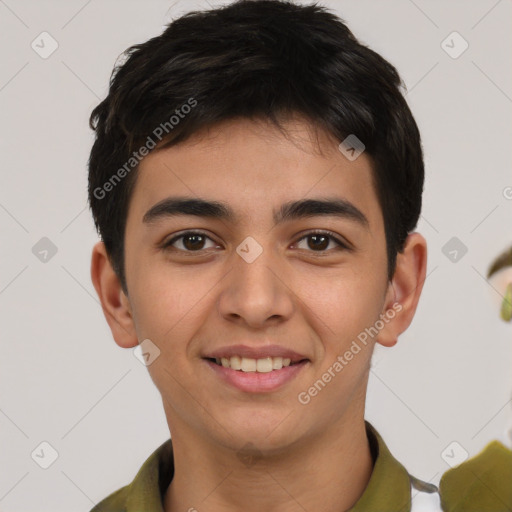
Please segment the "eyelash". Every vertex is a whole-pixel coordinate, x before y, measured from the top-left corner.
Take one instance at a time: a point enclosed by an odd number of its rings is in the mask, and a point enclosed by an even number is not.
[[[339,239],[333,232],[326,230],[315,230],[305,234],[294,243],[296,244],[309,237],[309,236],[320,235],[326,236],[336,243],[338,247],[332,250],[341,250],[352,251],[353,249]],[[206,233],[199,231],[187,231],[162,244],[161,248],[165,250],[171,250],[173,249],[180,252],[191,253],[189,254],[200,253],[206,249],[201,249],[196,251],[192,251],[172,248],[172,245],[177,241],[191,235],[199,235],[214,241]],[[306,252],[318,253],[320,254],[329,252],[330,250],[312,251],[314,250],[309,250]]]

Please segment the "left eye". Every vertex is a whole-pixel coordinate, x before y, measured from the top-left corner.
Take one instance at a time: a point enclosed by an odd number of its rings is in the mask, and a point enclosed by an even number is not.
[[[338,249],[349,249],[347,245],[342,242],[330,232],[312,232],[314,233],[309,233],[302,237],[298,242],[299,243],[305,240],[309,239],[308,248],[312,248],[315,250],[312,252],[325,252],[331,241],[335,243]]]
[[[181,234],[164,243],[162,247],[165,249],[172,247],[185,252],[197,252],[208,248],[204,246],[206,240],[214,241],[205,234],[201,232],[190,231]],[[313,232],[307,234],[300,238],[296,244],[300,244],[303,240],[310,240],[307,245],[309,249],[313,249],[313,252],[325,252],[332,241],[338,249],[350,249],[347,245],[342,242],[330,232]],[[179,240],[181,247],[174,246]]]

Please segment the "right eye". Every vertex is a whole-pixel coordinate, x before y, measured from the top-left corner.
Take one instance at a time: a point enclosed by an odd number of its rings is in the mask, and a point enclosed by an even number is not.
[[[174,237],[170,240],[165,242],[162,246],[162,249],[168,250],[169,249],[175,249],[184,252],[198,252],[202,250],[205,250],[204,245],[206,239],[213,241],[211,238],[204,233],[199,231],[189,231],[181,233],[180,235]],[[181,247],[172,247],[178,242]]]

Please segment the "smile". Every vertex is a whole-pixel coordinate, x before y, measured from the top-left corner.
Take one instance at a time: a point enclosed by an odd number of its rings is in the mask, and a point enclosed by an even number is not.
[[[276,357],[266,357],[257,359],[239,356],[234,356],[231,357],[213,358],[209,359],[218,365],[235,370],[245,372],[251,372],[268,373],[276,370],[280,370],[285,367],[300,363],[301,361],[292,362],[290,358]]]
[[[214,358],[202,358],[213,372],[214,375],[226,384],[239,390],[246,393],[266,393],[276,391],[290,382],[298,376],[311,362],[307,359],[303,359],[292,362],[289,358],[276,357],[254,358],[249,358],[237,356]]]

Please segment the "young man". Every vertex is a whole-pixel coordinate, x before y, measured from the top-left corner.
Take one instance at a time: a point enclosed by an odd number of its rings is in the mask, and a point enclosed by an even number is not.
[[[208,11],[190,13],[170,24],[163,34],[128,50],[126,62],[115,69],[107,98],[90,115],[96,138],[89,161],[89,197],[95,223],[102,239],[93,249],[91,275],[116,344],[127,349],[141,345],[152,380],[160,391],[171,437],[149,457],[131,484],[110,495],[92,510],[137,512],[220,511],[408,512],[425,498],[431,511],[440,509],[436,487],[413,478],[391,454],[375,428],[364,419],[365,398],[374,344],[392,347],[412,321],[426,277],[426,240],[414,230],[420,213],[424,175],[422,150],[417,126],[401,92],[399,75],[391,63],[358,42],[340,19],[322,7],[269,0],[241,1]]]

